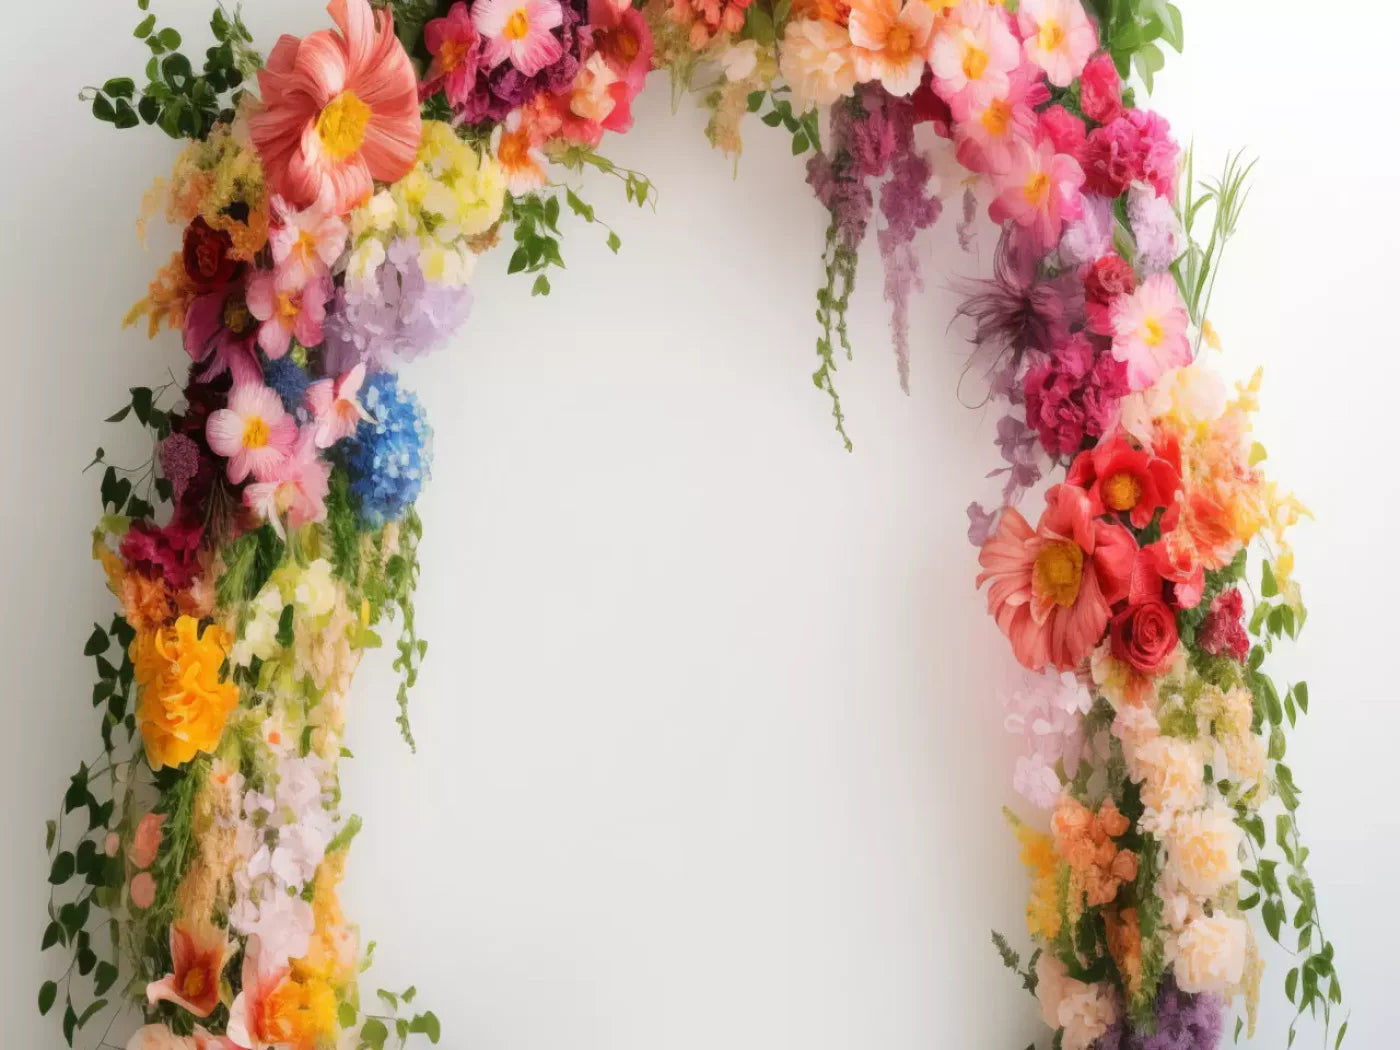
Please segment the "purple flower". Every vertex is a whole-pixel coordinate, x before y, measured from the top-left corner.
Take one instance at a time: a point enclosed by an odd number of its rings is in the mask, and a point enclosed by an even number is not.
[[[1160,273],[1168,269],[1179,254],[1179,223],[1170,199],[1157,196],[1153,190],[1145,184],[1134,184],[1129,193],[1127,209],[1129,221],[1137,247],[1136,264],[1144,274]]]
[[[1181,991],[1168,976],[1163,983],[1157,999],[1154,1031],[1149,1034],[1134,1032],[1123,1020],[1113,1026],[1094,1044],[1094,1050],[1216,1050],[1221,1040],[1223,1026],[1222,1003],[1218,997],[1211,995],[1195,995]]]
[[[1014,362],[1019,362],[1028,350],[1045,350],[1063,340],[1068,335],[1068,319],[1075,304],[1070,298],[1075,294],[1069,285],[1040,279],[1038,272],[1039,255],[1034,244],[1017,232],[1019,227],[1007,226],[998,242],[992,278],[964,283],[966,297],[956,313],[974,322],[973,342],[979,347],[992,347],[999,359],[1008,352]]]
[[[580,69],[580,53],[591,46],[592,30],[586,23],[587,0],[562,0],[562,23],[551,32],[562,44],[563,52],[558,59],[532,75],[523,74],[509,60],[489,69],[484,66],[478,70],[475,85],[457,112],[458,122],[470,124],[502,121],[512,111],[525,105],[541,94],[566,94]]]

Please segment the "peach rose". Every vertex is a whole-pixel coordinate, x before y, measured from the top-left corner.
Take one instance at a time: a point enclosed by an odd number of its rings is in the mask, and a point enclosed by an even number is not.
[[[1177,983],[1181,990],[1195,994],[1207,993],[1222,994],[1240,981],[1244,971],[1248,934],[1245,921],[1234,917],[1218,915],[1209,917],[1202,916],[1190,921],[1168,946],[1168,959],[1172,963]]]
[[[1167,874],[1175,878],[1181,887],[1198,898],[1210,898],[1239,878],[1238,850],[1241,842],[1241,831],[1234,821],[1234,813],[1222,803],[1211,808],[1179,815],[1165,835],[1167,854]]]

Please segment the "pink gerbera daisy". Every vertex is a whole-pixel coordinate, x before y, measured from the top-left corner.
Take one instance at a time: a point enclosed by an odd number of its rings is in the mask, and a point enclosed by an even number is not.
[[[1113,333],[1112,355],[1126,364],[1130,389],[1136,391],[1148,388],[1170,369],[1186,365],[1191,361],[1191,349],[1188,337],[1189,315],[1173,277],[1165,272],[1148,277],[1134,293],[1117,296],[1110,309]]]
[[[302,39],[283,34],[257,77],[263,105],[250,119],[249,130],[258,150],[271,188],[297,207],[320,202],[332,213],[341,216],[370,195],[374,179],[392,183],[413,167],[421,135],[417,79],[410,60],[394,34],[392,15],[387,9],[376,14],[365,0],[331,0],[327,9],[340,31],[321,30]]]
[[[559,0],[477,0],[471,11],[472,22],[484,43],[482,56],[487,68],[493,68],[508,60],[515,69],[529,78],[559,59],[563,53],[563,45],[552,31],[563,23],[563,13]]]
[[[1009,144],[1004,154],[1003,169],[993,173],[993,183],[999,194],[988,211],[995,222],[1012,221],[1025,228],[1042,250],[1046,253],[1058,243],[1064,222],[1078,217],[1082,210],[1080,190],[1085,177],[1080,166],[1071,156],[1056,153],[1053,143],[1046,137],[1036,143],[1018,140]]]
[[[232,389],[227,407],[211,413],[206,425],[206,436],[212,452],[228,459],[227,475],[231,483],[241,483],[251,473],[260,480],[269,477],[291,454],[297,438],[297,424],[285,410],[278,393],[261,384],[243,384]]]

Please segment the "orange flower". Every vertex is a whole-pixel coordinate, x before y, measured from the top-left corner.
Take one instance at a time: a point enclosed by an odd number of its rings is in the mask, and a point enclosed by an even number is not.
[[[1122,884],[1136,879],[1138,864],[1136,854],[1129,850],[1119,849],[1113,839],[1126,833],[1130,824],[1111,802],[1103,803],[1097,815],[1072,798],[1063,796],[1051,821],[1056,851],[1070,866],[1081,885],[1090,906],[1101,906],[1112,902]]]
[[[147,999],[150,1006],[162,1001],[173,1002],[197,1017],[207,1017],[218,1004],[222,972],[231,951],[226,933],[214,926],[193,932],[177,922],[170,927],[170,944],[174,973],[147,986]]]
[[[1140,991],[1142,983],[1142,942],[1137,908],[1126,908],[1119,911],[1108,910],[1103,913],[1108,950],[1124,980],[1129,997],[1136,998]]]
[[[180,616],[173,626],[139,632],[130,647],[136,679],[141,688],[138,718],[148,761],[153,769],[184,764],[201,752],[212,752],[218,743],[228,716],[238,703],[238,690],[234,684],[220,679],[220,670],[233,640],[227,631],[216,625],[207,626],[201,635],[198,621],[189,616]]]

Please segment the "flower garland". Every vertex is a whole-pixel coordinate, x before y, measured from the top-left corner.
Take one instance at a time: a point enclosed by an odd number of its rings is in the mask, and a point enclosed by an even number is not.
[[[1035,998],[1060,1050],[1207,1050],[1220,1044],[1227,1010],[1241,1000],[1235,1035],[1254,1026],[1262,966],[1251,911],[1296,960],[1283,982],[1297,1015],[1321,1016],[1328,1036],[1341,993],[1297,828],[1298,789],[1285,762],[1286,730],[1309,705],[1305,683],[1280,690],[1261,669],[1268,652],[1305,622],[1285,532],[1306,511],[1265,478],[1250,431],[1259,375],[1229,394],[1202,357],[1219,343],[1206,318],[1221,253],[1237,226],[1249,168],[1233,158],[1218,181],[1199,184],[1161,117],[1138,106],[1123,80],[1134,68],[1149,91],[1165,45],[1181,49],[1181,14],[1166,0],[361,0],[330,0],[331,29],[279,40],[264,63],[239,16],[219,7],[201,67],[140,0],[146,84],[119,76],[87,92],[95,116],[122,129],[146,122],[187,143],[142,210],[179,226],[183,240],[126,321],[181,332],[189,372],[158,388],[137,387],[110,423],[132,416],[153,438],[150,462],[133,472],[105,463],[93,550],[122,609],[89,637],[103,751],[77,770],[48,834],[52,889],[43,947],[67,950],[69,967],[39,990],[40,1012],[59,1008],[67,1042],[105,1010],[135,1001],[145,1015],[127,1050],[313,1050],[440,1038],[436,1015],[414,1008],[414,989],[361,997],[358,977],[368,963],[336,891],[358,820],[341,816],[337,770],[350,678],[388,619],[398,620],[399,725],[411,746],[406,699],[426,650],[412,615],[421,524],[413,507],[430,469],[431,427],[395,368],[446,343],[469,316],[475,260],[511,233],[510,266],[547,294],[565,207],[588,224],[602,220],[549,172],[595,168],[622,181],[630,202],[655,203],[652,184],[597,152],[606,132],[625,132],[648,72],[662,68],[710,109],[709,139],[737,157],[746,114],[787,131],[828,221],[814,383],[830,396],[837,432],[851,446],[834,383],[860,245],[875,224],[899,379],[908,388],[910,296],[923,286],[914,238],[941,216],[938,169],[960,169],[962,243],[983,207],[1001,229],[993,277],[969,284],[963,306],[994,397],[1007,405],[996,436],[1005,476],[998,505],[968,509],[991,613],[1027,675],[1007,699],[1007,728],[1026,739],[1014,784],[1040,818],[1009,817],[1031,879],[1027,963],[999,933],[995,945]],[[1033,526],[1016,505],[1053,467],[1066,468]],[[1259,600],[1246,610],[1247,550],[1263,549]]]

